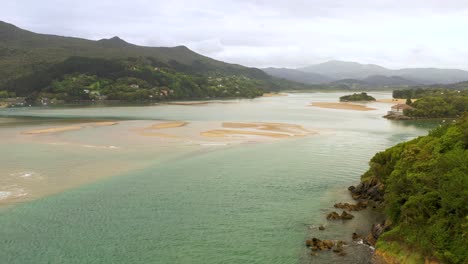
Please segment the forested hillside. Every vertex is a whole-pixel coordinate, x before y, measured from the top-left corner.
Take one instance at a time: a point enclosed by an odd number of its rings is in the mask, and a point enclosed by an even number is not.
[[[95,41],[76,38],[39,34],[24,30],[7,23],[0,22],[0,92],[3,94],[27,97],[34,101],[42,97],[54,100],[68,101],[102,99],[129,100],[187,99],[213,97],[252,97],[260,95],[265,91],[302,87],[303,85],[271,77],[259,69],[221,62],[198,54],[183,46],[170,48],[164,47],[144,47],[131,44],[117,37]]]
[[[467,263],[468,259],[468,147],[468,113],[465,113],[456,123],[439,127],[433,130],[426,136],[420,137],[408,142],[399,144],[375,155],[370,162],[370,169],[362,176],[362,182],[370,187],[376,188],[384,195],[383,208],[390,224],[390,229],[382,234],[377,243],[377,248],[398,259],[404,257],[408,260],[408,255],[417,263],[424,263],[423,257],[433,257],[445,263]]]

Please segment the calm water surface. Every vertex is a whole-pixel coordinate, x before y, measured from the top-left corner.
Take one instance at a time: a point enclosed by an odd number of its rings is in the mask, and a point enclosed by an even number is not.
[[[346,223],[328,223],[325,218],[335,202],[350,201],[345,187],[357,183],[369,160],[375,153],[400,142],[425,134],[434,123],[396,122],[381,118],[391,105],[382,103],[368,104],[377,110],[364,112],[310,107],[311,102],[333,102],[343,93],[312,93],[247,100],[235,100],[224,103],[188,106],[174,105],[161,105],[141,107],[109,107],[4,109],[0,111],[0,240],[0,263],[367,263],[370,250],[366,246],[350,243],[346,257],[339,257],[330,251],[313,258],[303,245],[306,238],[313,236],[321,238],[350,240],[351,232],[365,232],[373,216],[368,212],[356,213],[356,218]],[[194,125],[184,128],[186,135],[224,121],[255,122],[281,122],[301,125],[320,134],[293,139],[264,141],[255,139],[244,141],[218,140],[213,143],[197,135],[176,140],[142,137],[133,132],[138,127],[151,124],[155,120],[182,120]],[[120,120],[118,125],[99,128],[91,128],[55,134],[27,136],[21,133],[33,129],[74,124],[91,119]],[[373,93],[377,98],[389,98],[391,93]],[[328,229],[319,232],[316,227],[325,224]]]

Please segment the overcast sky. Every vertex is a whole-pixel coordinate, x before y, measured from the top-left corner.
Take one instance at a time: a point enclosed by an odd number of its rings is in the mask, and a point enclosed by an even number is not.
[[[153,0],[4,0],[0,12],[0,19],[31,31],[93,39],[109,38],[117,35],[131,43],[148,46],[169,46],[184,45],[204,55],[228,62],[258,67],[274,66],[279,67],[299,67],[334,59],[377,64],[391,68],[418,67],[468,68],[468,0],[310,0],[306,1],[286,0],[197,0],[191,1],[171,0],[167,1]]]

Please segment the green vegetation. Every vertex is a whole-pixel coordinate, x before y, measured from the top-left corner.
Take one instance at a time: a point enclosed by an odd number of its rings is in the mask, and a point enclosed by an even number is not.
[[[0,90],[0,98],[9,98],[14,97],[17,95],[13,92],[6,91],[4,90]]]
[[[340,101],[344,102],[353,101],[373,101],[377,100],[373,97],[366,94],[368,93],[363,92],[361,93],[355,93],[351,95],[348,95],[340,97]]]
[[[411,106],[415,109],[409,109],[404,111],[404,114],[409,117],[418,118],[455,118],[461,116],[461,114],[468,110],[468,90],[460,90],[437,89],[419,89],[415,90],[397,90],[393,91],[393,97],[396,98],[419,99],[411,103]]]
[[[433,130],[426,136],[420,137],[411,141],[399,144],[375,155],[370,162],[370,168],[362,177],[362,182],[380,182],[384,188],[384,211],[393,224],[391,229],[383,234],[379,239],[377,246],[385,250],[391,250],[396,243],[402,248],[427,257],[435,257],[446,263],[468,263],[468,252],[466,248],[468,242],[468,111],[453,124],[441,126]],[[399,252],[390,252],[396,254]]]
[[[168,67],[155,66],[154,61],[137,58],[129,58],[125,60],[111,60],[95,58],[72,57],[63,62],[31,75],[23,77],[8,83],[7,87],[23,96],[28,96],[30,102],[46,98],[52,102],[57,101],[71,102],[90,100],[150,101],[155,100],[205,98],[247,97],[249,98],[262,95],[269,83],[244,76],[233,75],[228,76],[213,72],[213,76],[195,75],[180,72]]]
[[[463,95],[467,96],[468,94],[468,90],[464,89],[456,90],[444,88],[432,88],[428,89],[428,88],[424,89],[420,88],[418,89],[411,89],[397,90],[393,90],[392,94],[393,98],[400,99],[416,99],[428,96],[441,96],[445,95],[446,96]]]
[[[253,97],[261,95],[265,91],[273,91],[306,87],[305,85],[274,78],[255,68],[250,68],[239,65],[226,63],[209,58],[196,53],[183,46],[170,48],[162,47],[143,47],[128,43],[117,37],[95,41],[75,38],[38,34],[24,30],[0,21],[0,89],[10,94],[14,92],[17,96],[28,97],[28,102],[34,102],[39,100],[72,102],[76,101],[105,99],[114,100],[137,101],[176,99],[189,99],[221,97]]]

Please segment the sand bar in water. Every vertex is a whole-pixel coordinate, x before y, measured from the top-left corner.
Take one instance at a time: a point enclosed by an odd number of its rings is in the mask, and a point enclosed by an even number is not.
[[[315,102],[310,105],[311,106],[323,108],[332,109],[352,110],[359,111],[367,111],[376,110],[375,108],[371,108],[364,105],[348,103],[340,102]]]

